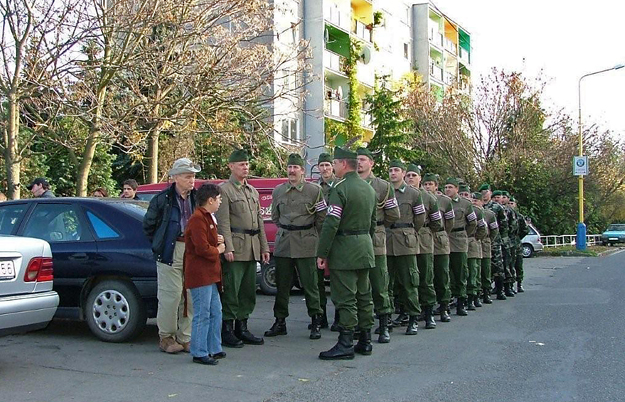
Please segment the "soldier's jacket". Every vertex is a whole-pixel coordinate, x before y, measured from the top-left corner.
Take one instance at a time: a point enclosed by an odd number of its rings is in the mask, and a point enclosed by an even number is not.
[[[404,182],[395,194],[399,205],[400,217],[394,224],[386,226],[386,241],[387,255],[394,256],[411,255],[415,255],[419,253],[419,244],[417,240],[417,232],[424,225],[426,218],[426,213],[421,194],[418,190],[408,185]]]
[[[499,231],[499,237],[492,241],[493,247],[500,246],[508,242],[508,227],[507,216],[504,210],[503,206],[491,200],[485,206],[485,208],[491,210],[495,215],[497,220]]]
[[[326,202],[327,203],[330,191],[334,182],[337,180],[333,177],[329,182],[324,182],[323,178],[319,178],[318,183],[321,187],[323,192],[324,198]]]
[[[376,256],[381,255],[386,255],[386,240],[385,225],[388,226],[396,222],[400,217],[400,212],[393,186],[388,182],[371,174],[364,180],[371,185],[376,194],[376,230],[373,238],[374,252]]]
[[[446,255],[450,254],[449,235],[453,229],[455,221],[455,216],[451,200],[448,196],[441,194],[435,194],[437,199],[444,223],[444,229],[433,234],[434,246],[434,255]]]
[[[518,217],[518,232],[517,237],[518,241],[516,243],[516,247],[519,248],[521,247],[522,240],[528,233],[529,235],[529,227],[526,221],[526,218],[522,214],[517,211],[515,211]]]
[[[241,183],[231,176],[229,180],[220,184],[222,200],[220,207],[215,214],[218,224],[218,233],[223,235],[226,247],[225,252],[233,252],[235,261],[247,261],[260,260],[262,253],[269,253],[269,248],[265,233],[263,220],[260,209],[259,192],[245,181]]]
[[[426,221],[424,226],[419,230],[417,234],[419,245],[419,254],[433,254],[434,250],[433,235],[443,229],[442,217],[436,197],[423,188],[419,188],[423,201],[426,212]]]
[[[488,236],[488,230],[486,222],[484,218],[484,213],[482,208],[473,205],[473,210],[476,215],[477,219],[477,226],[475,232],[472,236],[468,236],[468,258],[483,258],[482,251],[481,241]]]
[[[488,236],[481,240],[482,248],[482,258],[491,258],[491,252],[492,242],[499,236],[499,232],[497,220],[495,214],[490,210],[484,207],[484,218],[486,222],[488,230]]]
[[[372,239],[376,226],[376,203],[375,192],[372,187],[359,177],[356,172],[348,172],[342,179],[334,183],[329,196],[327,213],[321,230],[319,244],[317,250],[317,256],[321,258],[328,258],[329,270],[344,270],[369,269],[375,267],[375,259]]]
[[[327,208],[321,187],[313,183],[303,181],[294,187],[289,181],[280,185],[273,190],[272,197],[272,212],[271,219],[278,227],[273,254],[277,257],[296,258],[308,258],[315,257],[319,238],[318,234],[321,229]]]
[[[474,235],[477,225],[477,217],[473,209],[471,202],[457,195],[452,199],[452,203],[455,216],[455,221],[453,231],[449,234],[450,246],[450,252],[468,252],[468,237]]]
[[[506,247],[513,247],[516,245],[518,233],[518,222],[517,213],[509,206],[505,205],[504,210],[506,214],[508,222],[508,235],[509,243]]]

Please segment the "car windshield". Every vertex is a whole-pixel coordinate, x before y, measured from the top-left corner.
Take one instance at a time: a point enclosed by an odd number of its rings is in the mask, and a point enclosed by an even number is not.
[[[625,231],[625,224],[612,224],[608,227],[607,231]]]

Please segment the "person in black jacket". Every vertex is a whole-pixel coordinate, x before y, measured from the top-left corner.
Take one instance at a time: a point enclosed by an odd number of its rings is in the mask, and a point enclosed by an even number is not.
[[[169,174],[173,181],[172,185],[158,194],[151,200],[143,222],[143,231],[152,243],[152,250],[157,263],[158,297],[157,325],[159,330],[160,341],[159,346],[162,351],[167,353],[190,352],[190,346],[192,307],[190,294],[186,299],[182,297],[184,281],[183,264],[185,246],[183,234],[189,219],[195,207],[195,174],[201,170],[200,166],[195,164],[189,158],[182,158],[175,161]]]

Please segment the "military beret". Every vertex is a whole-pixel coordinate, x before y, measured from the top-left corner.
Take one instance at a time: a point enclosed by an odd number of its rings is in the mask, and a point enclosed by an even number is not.
[[[368,158],[372,160],[374,159],[373,156],[372,152],[368,149],[363,147],[359,147],[357,150],[357,155],[367,156]]]
[[[481,192],[475,192],[473,193],[472,194],[472,198],[478,200],[482,200],[482,196]]]
[[[510,197],[509,201],[514,202],[516,202],[516,198],[515,200],[514,196],[510,196]]]
[[[334,159],[357,159],[357,155],[356,152],[336,146],[334,150]]]
[[[489,184],[487,183],[482,184],[479,188],[478,191],[491,190],[491,188]]]
[[[322,153],[319,155],[318,162],[319,164],[325,162],[332,163],[333,158],[331,157],[333,156],[328,153]]]
[[[504,190],[502,190],[502,195],[509,198],[510,196],[509,192]]]
[[[503,194],[501,190],[496,190],[492,192],[492,196],[494,197],[495,196],[501,196]]]
[[[405,170],[406,170],[406,166],[405,165],[401,160],[397,159],[390,161],[390,167],[402,168],[400,169]]]
[[[303,167],[304,167],[304,161],[301,155],[300,155],[296,153],[293,153],[289,155],[287,165],[297,165]]]
[[[247,151],[243,149],[238,149],[233,151],[230,155],[228,162],[230,163],[239,162],[244,162],[249,161],[249,157]]]
[[[420,175],[421,175],[421,167],[413,163],[409,164],[408,163],[407,170],[409,172],[414,172]]]
[[[459,183],[457,178],[453,177],[448,177],[445,183],[446,184],[450,184],[456,186],[454,187],[459,187]]]
[[[426,173],[423,177],[423,181],[426,182],[433,182],[438,183],[438,178],[436,174],[430,173]]]
[[[463,183],[459,185],[459,191],[462,192],[470,192],[470,188],[468,184],[464,183]]]

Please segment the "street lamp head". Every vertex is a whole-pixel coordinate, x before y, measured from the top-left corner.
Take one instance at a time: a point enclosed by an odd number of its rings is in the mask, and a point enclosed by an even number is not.
[[[625,64],[618,64],[612,68],[615,70],[617,70],[622,68],[625,67]]]

